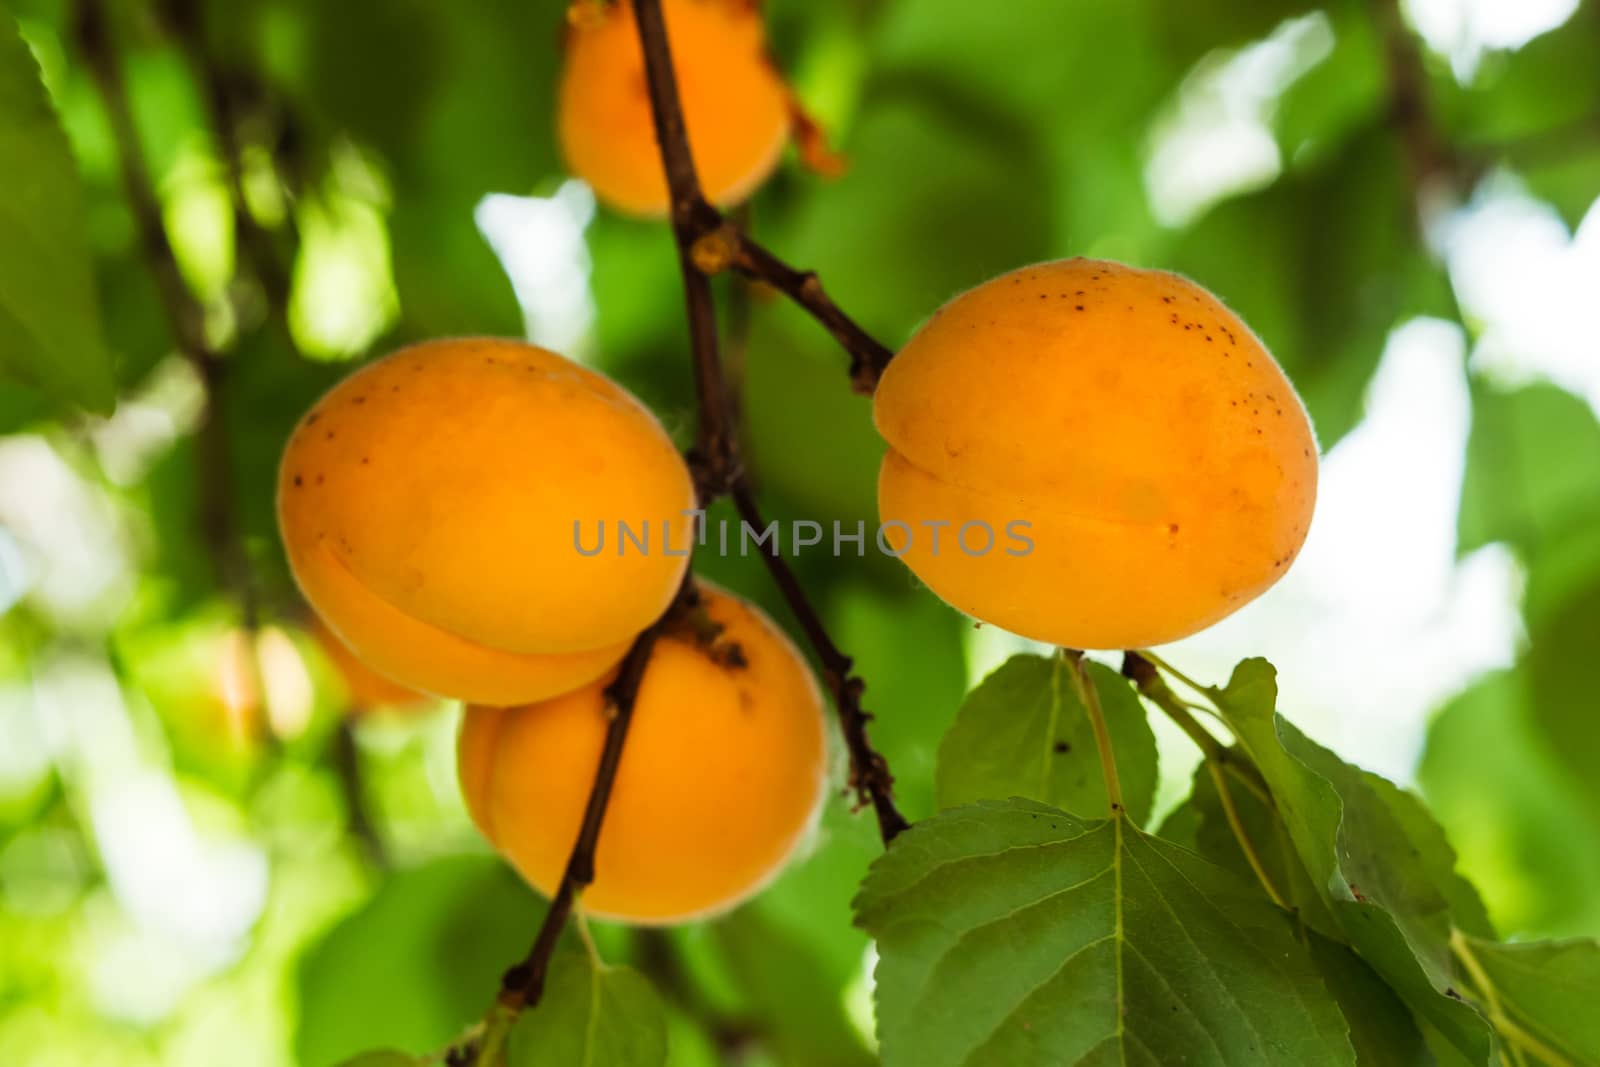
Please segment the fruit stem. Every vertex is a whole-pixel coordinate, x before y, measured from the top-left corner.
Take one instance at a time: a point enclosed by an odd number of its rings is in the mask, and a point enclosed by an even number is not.
[[[1088,674],[1083,652],[1071,649],[1061,649],[1059,653],[1069,664],[1076,690],[1093,730],[1113,819],[1121,818],[1125,809],[1112,743],[1096,687]]]
[[[1239,752],[1228,747],[1202,726],[1190,712],[1189,707],[1170,687],[1157,671],[1157,664],[1200,692],[1208,691],[1186,678],[1149,653],[1129,651],[1124,654],[1122,674],[1133,681],[1141,694],[1159,709],[1188,736],[1209,762],[1227,771],[1264,803],[1273,806],[1271,794],[1258,769]]]

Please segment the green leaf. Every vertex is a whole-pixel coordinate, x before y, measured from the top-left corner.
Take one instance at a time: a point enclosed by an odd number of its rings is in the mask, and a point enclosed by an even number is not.
[[[1330,54],[1293,82],[1278,98],[1271,122],[1286,160],[1324,159],[1378,115],[1388,97],[1388,74],[1379,25],[1365,6],[1347,3],[1325,12],[1332,24],[1333,45]]]
[[[1536,570],[1530,578],[1527,614],[1530,639],[1524,667],[1529,687],[1528,710],[1536,736],[1587,798],[1589,812],[1600,817],[1600,779],[1594,772],[1600,757],[1600,703],[1593,684],[1593,656],[1600,639],[1600,573],[1591,574],[1573,588],[1554,583]]]
[[[912,827],[874,866],[857,901],[857,921],[877,938],[880,955],[877,983],[879,1029],[885,1064],[927,1066],[1001,1062],[1011,1067],[1128,1062],[1213,1065],[1292,1064],[1298,1067],[1355,1063],[1343,1021],[1287,916],[1252,887],[1194,855],[1139,831],[1124,819],[1085,821],[1032,801],[1017,799],[956,808]]]
[[[1416,802],[1382,780],[1348,765],[1307,738],[1275,712],[1277,689],[1274,668],[1263,659],[1241,662],[1227,686],[1209,692],[1244,750],[1264,775],[1301,859],[1354,949],[1418,1012],[1473,1063],[1488,1062],[1492,1038],[1481,1015],[1451,995],[1456,978],[1447,941],[1452,924],[1491,934],[1480,903],[1454,870],[1454,856],[1441,832]]]
[[[767,1023],[762,1042],[780,1063],[802,1067],[866,1067],[874,1061],[846,1014],[841,982],[800,935],[764,914],[759,907],[745,907],[713,925],[709,931],[741,993],[747,998],[753,1015]]]
[[[1296,850],[1289,830],[1279,813],[1233,777],[1224,778],[1241,827],[1276,890],[1302,922],[1325,935],[1338,938],[1341,930]],[[1245,879],[1257,878],[1225,811],[1215,779],[1204,761],[1196,770],[1191,795],[1182,807],[1162,827],[1159,836],[1176,842]]]
[[[1466,937],[1461,942],[1478,998],[1492,1013],[1498,1009],[1517,1029],[1502,1027],[1507,1043],[1530,1054],[1537,1062],[1560,1063],[1553,1051],[1572,1064],[1600,1063],[1600,985],[1600,944],[1592,940],[1502,944]]]
[[[552,961],[543,997],[535,1008],[522,1014],[508,1036],[506,1067],[661,1067],[667,1060],[666,1016],[654,990],[645,978],[630,968],[608,966],[582,950],[559,953]]]
[[[1396,1067],[1430,1062],[1422,1036],[1406,1004],[1363,960],[1340,942],[1344,936],[1335,918],[1307,873],[1285,824],[1276,811],[1234,778],[1226,778],[1228,789],[1242,828],[1272,883],[1294,912],[1296,920],[1310,928],[1301,934],[1328,989],[1341,1006],[1359,1062],[1366,1067]],[[1188,836],[1193,850],[1244,879],[1257,878],[1222,807],[1216,782],[1207,765],[1197,768],[1192,796],[1168,821],[1175,832]],[[1168,825],[1162,826],[1162,837],[1169,837]]]
[[[421,1067],[426,1062],[403,1053],[385,1050],[364,1053],[342,1063],[338,1067]]]
[[[112,360],[102,338],[85,226],[82,187],[68,144],[40,78],[39,68],[5,4],[0,1],[0,174],[5,174],[5,193],[0,199],[0,375],[41,389],[59,401],[104,414],[114,406],[115,392]]]
[[[949,106],[934,106],[923,92],[879,93],[865,110],[847,147],[852,164],[849,175],[803,202],[773,242],[793,261],[818,270],[832,292],[847,294],[852,315],[884,343],[898,348],[913,328],[953,295],[1014,266],[1046,257],[1049,247],[1049,178],[1030,149],[1028,138],[1007,128],[1004,115],[964,113]]]
[[[1347,947],[1311,931],[1307,936],[1312,958],[1327,988],[1338,1003],[1349,1030],[1350,1039],[1361,1067],[1412,1067],[1433,1062],[1424,1037],[1410,1011],[1394,991],[1356,954]]]
[[[531,893],[499,863],[484,857],[455,857],[392,875],[365,906],[340,923],[307,957],[299,978],[299,1027],[295,1062],[310,1067],[337,1063],[365,1048],[394,1047],[420,1051],[444,1047],[482,1014],[505,968],[533,935],[541,908]]]
[[[1461,869],[1480,890],[1499,929],[1520,936],[1565,936],[1600,933],[1600,819],[1564,766],[1535,730],[1523,671],[1487,675],[1444,707],[1432,721],[1417,777],[1430,806],[1461,853]]]
[[[1592,3],[1559,26],[1515,50],[1487,55],[1463,101],[1461,118],[1472,143],[1498,143],[1588,123],[1600,106],[1600,64],[1594,63],[1595,10]]]
[[[967,698],[940,747],[936,776],[938,803],[943,809],[979,800],[1021,796],[1085,817],[1106,817],[1110,811],[1091,724],[1079,699],[1069,663],[1061,656],[1017,655],[993,672]],[[1098,694],[1111,736],[1128,815],[1140,825],[1149,817],[1158,775],[1155,742],[1142,704],[1129,682],[1101,663],[1088,663],[1088,672]]]
[[[1541,153],[1536,145],[1524,151],[1511,150],[1507,153],[1510,164],[1523,178],[1530,192],[1555,208],[1571,231],[1575,232],[1600,198],[1600,137],[1587,143],[1577,143],[1559,154]]]
[[[1506,392],[1478,379],[1472,386],[1473,415],[1458,521],[1458,553],[1464,555],[1493,542],[1506,542],[1528,560],[1572,532],[1588,532],[1600,521],[1600,422],[1583,400],[1553,385],[1539,384]]]

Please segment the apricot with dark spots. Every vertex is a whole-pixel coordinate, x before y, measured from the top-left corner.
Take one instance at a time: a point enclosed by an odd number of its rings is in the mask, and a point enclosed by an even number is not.
[[[409,687],[449,698],[506,705],[549,697],[593,681],[617,663],[634,637],[670,604],[685,570],[695,496],[688,469],[659,423],[637,400],[610,380],[551,352],[513,340],[473,339],[419,344],[360,369],[328,394],[289,439],[280,474],[277,514],[289,562],[304,594],[323,621],[371,668]],[[649,531],[649,551],[617,552],[619,523]],[[579,526],[592,546],[597,527],[612,535],[603,553],[578,551]],[[403,375],[420,386],[397,396],[383,387]],[[318,412],[333,434],[307,431]],[[359,406],[345,401],[359,394],[371,400]]]
[[[960,610],[1028,637],[1073,648],[1137,648],[1177,640],[1225,617],[1274,583],[1298,552],[1313,510],[1317,475],[1313,430],[1286,377],[1250,329],[1210,293],[1178,275],[1077,258],[1030,268],[1020,291],[1018,273],[1000,277],[955,298],[921,329],[889,365],[875,394],[875,422],[890,446],[879,475],[879,510],[883,523],[905,523],[915,533],[902,559],[935,593]],[[983,523],[1000,533],[1022,522],[1032,550],[971,555],[944,542],[936,552],[927,532],[931,523]],[[1229,360],[1188,323],[1174,330],[1169,305],[1199,303],[1201,317],[1228,331],[1251,359]],[[1111,299],[1083,312],[1031,299],[1034,285],[1069,290],[1099,276]],[[1283,397],[1283,417],[1261,421],[1259,408],[1238,402],[1259,394]]]

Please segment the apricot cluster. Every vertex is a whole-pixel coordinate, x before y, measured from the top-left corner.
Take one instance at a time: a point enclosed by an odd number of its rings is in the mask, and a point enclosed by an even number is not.
[[[791,134],[796,113],[787,85],[769,57],[758,3],[753,0],[665,0],[663,6],[686,131],[704,194],[716,204],[733,204],[747,197],[774,169]],[[652,118],[643,54],[629,0],[576,0],[569,12],[570,29],[558,92],[557,119],[559,141],[570,170],[590,184],[599,199],[624,213],[645,216],[665,215],[670,200]]]
[[[891,362],[875,393],[874,421],[890,447],[879,472],[879,507],[884,526],[906,533],[937,523],[951,531],[937,550],[929,537],[902,537],[904,562],[942,599],[975,617],[1041,641],[1077,648],[1138,648],[1175,640],[1215,623],[1263,592],[1285,573],[1306,538],[1317,486],[1317,448],[1306,413],[1276,361],[1239,318],[1203,288],[1174,274],[1079,258],[1027,267],[985,283],[944,305]],[[1026,531],[1030,551],[969,554],[956,539],[967,524]]]
[[[636,635],[663,615],[682,585],[688,547],[695,494],[686,466],[655,418],[620,386],[553,353],[519,342],[480,339],[433,342],[406,349],[350,375],[306,415],[287,443],[279,478],[279,523],[292,570],[318,618],[313,631],[344,683],[353,709],[417,704],[420,691],[469,702],[459,745],[461,780],[470,811],[483,832],[537,888],[554,891],[575,840],[610,719],[607,690]],[[598,914],[653,924],[693,918],[732,906],[772,877],[805,834],[819,803],[826,767],[823,711],[809,667],[780,631],[752,605],[701,583],[696,605],[656,642],[646,667],[598,851],[598,873],[584,904]],[[622,524],[660,531],[654,550],[587,551],[578,530]]]

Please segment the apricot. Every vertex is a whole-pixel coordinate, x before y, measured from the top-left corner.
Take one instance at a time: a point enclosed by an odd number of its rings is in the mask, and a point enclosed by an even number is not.
[[[1137,648],[1172,641],[1213,624],[1263,592],[1283,575],[1305,541],[1317,484],[1317,448],[1306,412],[1278,364],[1242,321],[1202,287],[1170,273],[1080,258],[1027,267],[979,285],[943,306],[890,363],[875,393],[874,421],[890,447],[880,470],[878,494],[886,541],[936,594],[962,611],[1030,638],[1076,648]]]
[[[665,0],[663,6],[686,129],[703,192],[714,204],[733,204],[747,197],[773,171],[792,130],[789,89],[767,54],[762,18],[756,0]],[[599,199],[621,212],[642,216],[661,216],[668,211],[670,200],[652,117],[642,51],[629,1],[576,0],[569,14],[570,30],[558,92],[558,138],[570,170],[590,184]]]
[[[357,370],[307,413],[289,440],[280,469],[277,513],[288,560],[304,594],[323,621],[372,669],[405,686],[448,698],[507,705],[553,696],[600,677],[620,660],[635,635],[660,615],[673,598],[685,570],[695,496],[688,469],[657,420],[627,392],[603,376],[535,346],[503,339],[429,341]],[[635,540],[620,539],[624,523]]]
[[[415,710],[434,704],[433,697],[405,686],[374,670],[356,656],[350,648],[320,620],[315,620],[309,628],[313,639],[327,661],[333,668],[344,690],[348,708],[353,713],[360,714],[379,708],[390,708],[398,710]]]
[[[755,893],[773,878],[810,828],[824,790],[826,762],[824,708],[814,680],[799,652],[758,608],[701,582],[701,616],[657,641],[643,678],[597,849],[595,880],[582,897],[590,914],[649,925],[685,921],[724,911]],[[605,688],[610,678],[548,701],[511,709],[472,707],[466,711],[458,753],[463,793],[478,828],[533,886],[548,895],[556,890],[577,835],[609,723]]]

